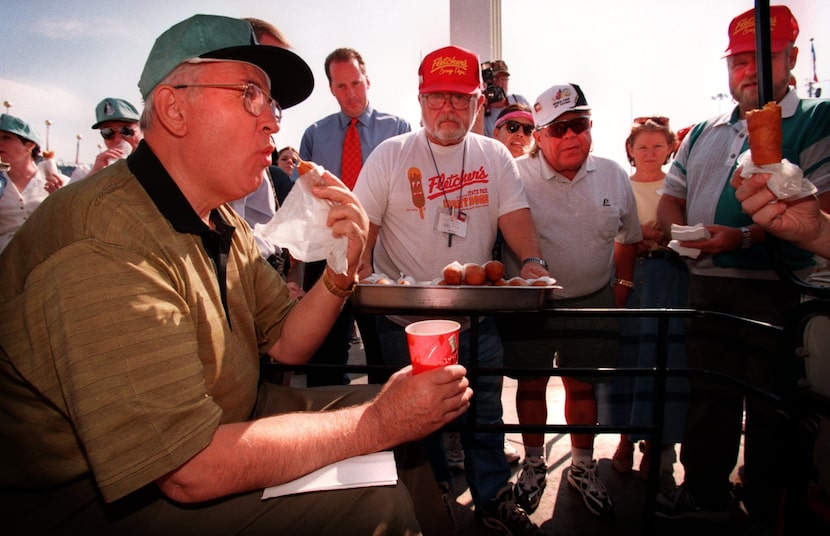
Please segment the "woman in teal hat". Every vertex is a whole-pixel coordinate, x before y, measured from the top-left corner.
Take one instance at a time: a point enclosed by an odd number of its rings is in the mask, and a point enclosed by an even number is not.
[[[46,188],[47,178],[38,167],[36,160],[39,156],[41,143],[39,134],[26,122],[16,117],[3,113],[0,117],[0,161],[9,165],[8,170],[0,172],[0,177],[5,185],[3,193],[0,197],[0,252],[10,242],[14,234],[49,193]]]

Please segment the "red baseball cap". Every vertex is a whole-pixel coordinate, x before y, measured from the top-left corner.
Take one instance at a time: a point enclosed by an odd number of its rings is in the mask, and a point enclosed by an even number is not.
[[[795,41],[799,33],[798,23],[788,7],[780,5],[770,6],[770,30],[771,52],[779,52]],[[733,19],[730,24],[728,32],[729,38],[729,44],[723,57],[745,52],[754,52],[756,48],[755,17],[755,9],[751,9]]]
[[[429,53],[423,60],[419,68],[419,93],[451,92],[470,95],[480,88],[482,84],[478,56],[471,51],[457,46],[448,46]]]

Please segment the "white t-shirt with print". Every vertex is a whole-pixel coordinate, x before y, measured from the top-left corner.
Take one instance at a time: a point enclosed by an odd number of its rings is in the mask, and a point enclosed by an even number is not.
[[[444,146],[428,143],[425,131],[421,130],[387,139],[373,151],[363,166],[354,191],[366,211],[371,222],[380,227],[378,240],[374,250],[374,271],[396,278],[402,274],[413,277],[417,281],[429,281],[441,277],[445,266],[453,261],[483,263],[490,259],[497,233],[499,216],[529,207],[514,160],[505,146],[496,140],[471,133],[458,145]],[[466,236],[453,235],[450,247],[447,232],[442,231],[439,222],[449,205],[456,208],[453,215],[466,223]]]

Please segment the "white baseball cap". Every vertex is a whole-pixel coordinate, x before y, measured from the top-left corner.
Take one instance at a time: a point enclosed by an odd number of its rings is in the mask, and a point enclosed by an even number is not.
[[[581,89],[575,84],[567,84],[563,85],[555,85],[546,90],[537,98],[533,108],[533,116],[535,125],[538,129],[547,125],[555,120],[563,114],[572,111],[590,111],[591,109]]]

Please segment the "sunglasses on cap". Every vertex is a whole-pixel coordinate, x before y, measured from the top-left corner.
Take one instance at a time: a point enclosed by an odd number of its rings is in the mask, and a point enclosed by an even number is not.
[[[130,127],[123,126],[116,129],[109,127],[104,128],[100,129],[100,133],[104,140],[108,140],[112,139],[115,135],[116,131],[120,133],[122,137],[133,137],[135,134],[135,130]]]
[[[668,126],[669,122],[669,118],[662,116],[646,116],[642,117],[638,117],[634,119],[634,123],[641,125],[646,123],[650,121],[660,126]]]
[[[517,132],[521,128],[525,136],[530,136],[534,129],[534,126],[530,124],[526,124],[513,120],[508,120],[502,126],[507,129],[508,132],[512,134]]]
[[[550,137],[558,138],[562,138],[569,130],[578,135],[589,129],[591,125],[591,119],[588,117],[579,117],[577,118],[551,123],[544,127]]]

